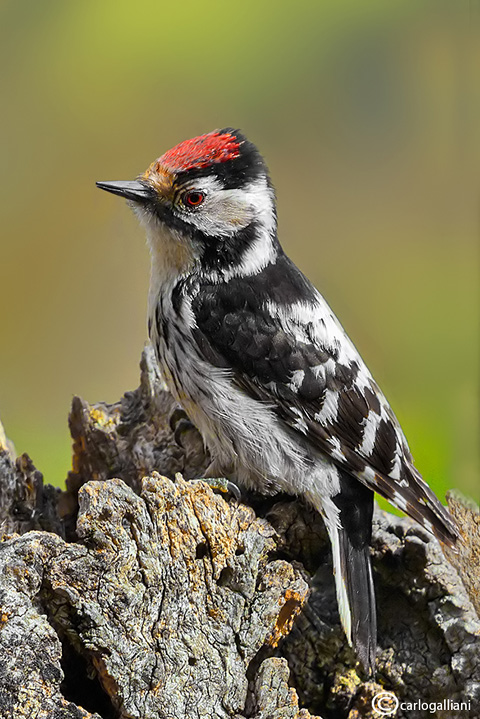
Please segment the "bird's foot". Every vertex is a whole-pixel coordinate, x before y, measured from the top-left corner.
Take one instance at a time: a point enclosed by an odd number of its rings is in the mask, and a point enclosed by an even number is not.
[[[215,491],[219,491],[223,494],[230,494],[237,502],[241,502],[241,492],[237,485],[230,481],[224,477],[220,477],[212,478],[208,477],[189,480],[192,482],[204,482]]]

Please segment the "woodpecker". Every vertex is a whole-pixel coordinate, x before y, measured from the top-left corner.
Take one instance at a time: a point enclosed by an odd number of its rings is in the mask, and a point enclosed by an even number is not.
[[[264,494],[287,493],[302,497],[322,515],[331,543],[339,614],[347,639],[369,675],[374,672],[376,645],[376,610],[370,556],[374,492],[380,494],[447,545],[454,546],[459,534],[452,517],[418,473],[400,424],[361,357],[321,294],[286,255],[278,240],[275,194],[266,165],[256,147],[238,130],[226,128],[181,142],[154,161],[136,181],[97,182],[97,187],[127,199],[146,231],[152,259],[148,308],[148,328],[161,372],[170,390],[202,434],[212,458],[210,476],[227,476],[244,486]]]

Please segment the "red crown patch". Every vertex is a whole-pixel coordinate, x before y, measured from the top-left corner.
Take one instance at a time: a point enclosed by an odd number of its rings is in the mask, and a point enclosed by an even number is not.
[[[239,157],[239,150],[240,144],[235,136],[229,133],[221,134],[218,130],[187,140],[175,146],[158,159],[158,164],[173,172],[179,172],[208,167],[212,164],[224,162]]]

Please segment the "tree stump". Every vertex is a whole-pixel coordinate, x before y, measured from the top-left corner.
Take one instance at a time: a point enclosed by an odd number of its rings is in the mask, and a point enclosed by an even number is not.
[[[73,468],[63,492],[46,485],[27,454],[15,460],[11,445],[0,431],[0,519],[3,535],[0,545],[0,718],[105,719],[350,719],[382,716],[371,705],[378,692],[393,692],[386,700],[400,703],[394,716],[412,719],[428,716],[477,719],[480,715],[480,517],[477,509],[454,495],[448,501],[465,538],[457,554],[444,555],[438,542],[410,520],[375,511],[372,553],[379,619],[376,681],[368,681],[347,644],[339,623],[328,539],[319,515],[292,497],[267,498],[246,494],[241,501],[213,490],[207,483],[186,481],[201,476],[210,461],[199,434],[168,393],[159,376],[150,346],[142,355],[140,387],[112,405],[74,399],[69,421],[73,440]]]

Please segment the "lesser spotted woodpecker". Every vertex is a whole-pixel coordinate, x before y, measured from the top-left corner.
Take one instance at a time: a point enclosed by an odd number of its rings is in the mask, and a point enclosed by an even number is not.
[[[156,159],[137,180],[128,182],[98,182],[99,187],[127,199],[145,228],[152,258],[148,318],[149,332],[162,373],[171,391],[203,435],[213,460],[210,476],[224,475],[262,493],[285,492],[303,497],[321,513],[331,541],[339,613],[346,636],[369,674],[374,670],[376,643],[376,614],[370,555],[374,490],[406,513],[446,544],[453,546],[459,534],[453,520],[417,471],[400,425],[380,389],[323,297],[287,256],[278,242],[275,197],[266,165],[257,148],[238,131],[227,127],[183,142]]]

